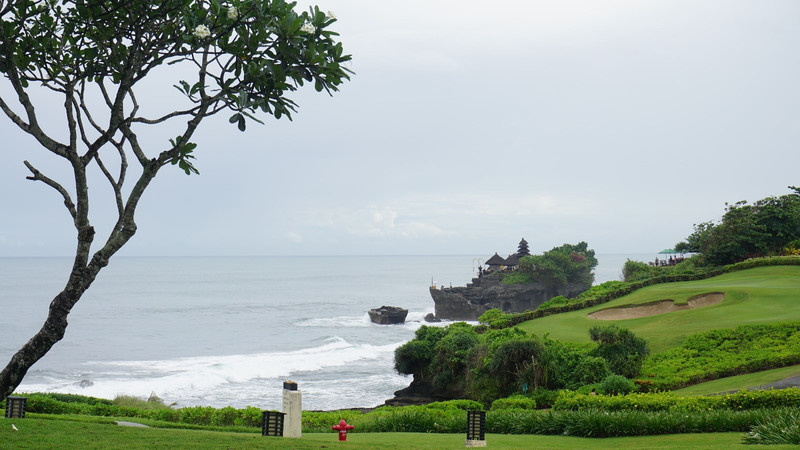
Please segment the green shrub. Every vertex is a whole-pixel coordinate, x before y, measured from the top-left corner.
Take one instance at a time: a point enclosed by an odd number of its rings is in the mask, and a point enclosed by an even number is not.
[[[630,330],[617,327],[616,325],[597,325],[590,328],[589,332],[591,340],[598,343],[597,348],[592,353],[607,360],[609,369],[614,373],[629,378],[639,376],[644,361],[649,352],[647,342],[643,339],[635,336]]]
[[[577,283],[589,288],[594,280],[593,269],[597,264],[594,250],[589,249],[586,242],[581,242],[575,245],[567,244],[552,249],[540,255],[529,255],[520,259],[518,272],[527,274],[531,280],[536,281],[548,288],[557,289],[565,286],[569,283]]]
[[[572,301],[562,295],[554,297],[547,301],[541,304],[537,309],[541,309],[543,310],[562,306],[570,304]]]
[[[239,411],[232,407],[228,406],[215,410],[212,416],[211,423],[217,426],[231,426],[235,425],[235,421],[239,416]]]
[[[798,412],[797,408],[782,408],[739,411],[726,410],[716,411],[665,411],[655,412],[633,411],[608,411],[588,409],[579,411],[550,411],[546,412],[515,409],[491,411],[486,414],[486,432],[491,433],[514,434],[540,434],[597,437],[635,436],[684,433],[736,432],[744,432],[757,423],[769,417],[782,416]]]
[[[762,445],[800,445],[800,412],[795,411],[788,411],[784,414],[769,417],[764,423],[760,421],[754,426],[750,430],[743,438],[743,443],[747,444]]]
[[[741,326],[734,329],[724,329],[712,330],[687,337],[681,346],[652,356],[643,364],[643,378],[652,381],[652,388],[659,390],[671,390],[713,379],[792,365],[800,363],[800,322],[784,322],[770,324]]]
[[[490,353],[485,364],[486,374],[494,381],[501,396],[506,396],[514,392],[518,392],[523,384],[538,385],[544,378],[544,368],[535,362],[541,359],[544,350],[544,344],[535,335],[526,339],[514,339],[504,341]]]
[[[542,387],[533,390],[528,394],[535,402],[538,408],[551,408],[555,402],[558,396],[559,391],[547,389]]]
[[[672,392],[638,393],[631,393],[624,395],[589,395],[568,391],[560,391],[552,409],[561,411],[570,410],[596,409],[606,411],[702,411],[727,409],[732,410],[748,410],[764,408],[775,408],[800,405],[800,389],[796,388],[775,390],[744,390],[736,393],[711,396],[687,397],[678,396]]]
[[[215,409],[211,407],[197,406],[192,407],[185,407],[180,409],[180,421],[184,423],[200,425],[212,425]]]
[[[463,389],[465,382],[465,373],[470,355],[474,347],[479,343],[479,339],[472,326],[462,322],[457,322],[446,327],[447,334],[438,341],[434,347],[435,355],[430,366],[433,376],[433,383],[440,387],[449,386]]]
[[[422,325],[415,333],[416,338],[402,345],[395,350],[394,367],[397,372],[402,374],[413,375],[417,377],[423,378],[433,359],[435,345],[444,337],[447,332],[445,328]]]
[[[527,273],[519,271],[515,271],[509,273],[503,274],[502,279],[502,284],[506,285],[523,284],[532,282],[531,276]]]
[[[628,259],[623,266],[622,272],[624,281],[629,282],[650,278],[657,275],[658,268],[639,261],[635,261]]]
[[[612,374],[605,378],[599,385],[599,387],[603,393],[610,395],[627,394],[631,392],[635,389],[635,384],[630,380],[620,375]]]
[[[590,355],[586,355],[579,358],[577,363],[574,367],[574,372],[571,377],[573,381],[573,387],[577,387],[581,385],[587,385],[596,383],[608,376],[611,372],[608,362],[604,358]]]
[[[112,403],[115,405],[122,407],[128,407],[140,409],[170,409],[170,406],[166,405],[159,399],[147,400],[132,396],[120,395],[122,396],[116,396]]]
[[[536,402],[531,398],[517,395],[510,397],[498,399],[493,402],[490,409],[493,411],[509,409],[526,409],[530,410],[536,408]]]
[[[477,401],[465,399],[455,399],[457,400],[452,400],[430,403],[424,406],[430,409],[456,409],[464,411],[484,410],[484,405]]]

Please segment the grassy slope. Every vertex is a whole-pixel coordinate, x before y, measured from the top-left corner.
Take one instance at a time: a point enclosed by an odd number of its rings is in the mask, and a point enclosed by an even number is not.
[[[300,439],[263,437],[259,435],[206,431],[132,428],[106,424],[36,419],[0,419],[0,448],[72,448],[93,449],[168,448],[172,449],[193,448],[436,448],[464,448],[465,436],[460,434],[391,433],[350,433],[347,442],[338,442],[336,432],[306,434]],[[743,433],[714,433],[595,439],[560,436],[518,435],[486,435],[487,444],[493,448],[723,448],[741,444]],[[12,422],[20,431],[12,431],[11,426]]]
[[[800,365],[795,365],[781,368],[768,370],[749,374],[727,377],[691,386],[674,391],[677,395],[685,396],[706,395],[757,387],[789,378],[800,375]]]
[[[800,320],[800,266],[770,266],[731,273],[700,281],[660,284],[641,289],[631,294],[608,303],[585,309],[541,318],[522,323],[518,326],[530,333],[541,335],[548,333],[554,339],[575,342],[589,342],[588,330],[591,326],[604,323],[614,323],[621,327],[627,328],[649,341],[651,352],[657,353],[679,345],[686,336],[713,329],[732,328],[741,325],[783,321]],[[711,292],[725,292],[725,300],[718,304],[690,310],[678,311],[644,318],[612,321],[600,321],[586,317],[589,313],[607,308],[646,303],[670,298],[678,304],[685,304],[690,297]]]

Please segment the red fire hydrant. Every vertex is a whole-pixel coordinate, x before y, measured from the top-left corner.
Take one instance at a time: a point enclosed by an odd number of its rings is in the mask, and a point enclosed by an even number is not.
[[[332,429],[338,430],[339,434],[339,441],[347,441],[347,431],[352,430],[355,426],[347,424],[343,418],[338,425],[332,426]]]

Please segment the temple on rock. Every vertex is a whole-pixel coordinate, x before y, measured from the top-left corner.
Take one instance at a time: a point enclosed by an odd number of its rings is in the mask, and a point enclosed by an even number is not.
[[[572,298],[585,290],[586,286],[580,283],[569,283],[559,288],[551,288],[535,282],[507,285],[502,284],[502,275],[516,270],[521,258],[530,254],[528,243],[523,237],[518,246],[517,252],[503,258],[497,252],[483,263],[486,267],[479,267],[478,276],[464,287],[437,288],[431,285],[430,292],[435,304],[435,319],[462,320],[475,321],[486,311],[496,308],[508,313],[519,313],[529,310],[533,310],[546,301],[560,295]]]

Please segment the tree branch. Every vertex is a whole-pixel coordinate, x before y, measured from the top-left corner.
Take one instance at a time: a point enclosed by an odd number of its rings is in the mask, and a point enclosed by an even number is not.
[[[33,175],[25,178],[29,180],[41,181],[58,191],[64,199],[64,204],[68,210],[74,221],[77,218],[77,213],[75,205],[72,201],[68,192],[59,183],[42,174],[39,170],[34,167],[25,159],[24,164],[31,172]]]

